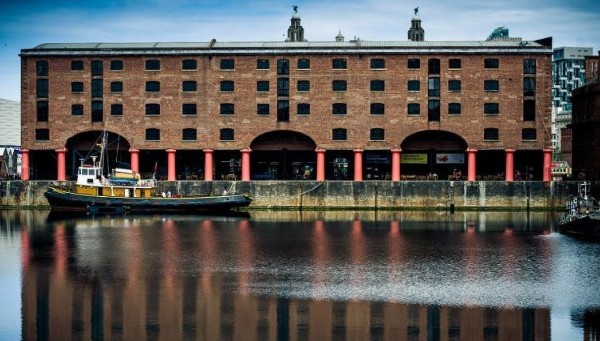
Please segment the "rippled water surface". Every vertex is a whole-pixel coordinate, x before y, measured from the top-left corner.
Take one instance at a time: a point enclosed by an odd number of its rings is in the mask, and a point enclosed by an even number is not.
[[[595,340],[600,329],[600,243],[574,239],[554,232],[555,217],[550,213],[344,212],[253,212],[246,216],[179,216],[55,217],[44,211],[2,211],[0,237],[0,302],[0,339],[126,339],[189,340],[193,339],[298,340],[380,339],[385,340]]]

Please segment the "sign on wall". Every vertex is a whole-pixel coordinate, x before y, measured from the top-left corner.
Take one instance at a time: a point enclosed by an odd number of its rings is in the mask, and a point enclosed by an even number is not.
[[[427,154],[423,153],[421,154],[401,154],[401,163],[406,164],[427,164]]]
[[[464,154],[462,153],[439,153],[437,154],[436,155],[436,163],[439,164],[464,164]]]

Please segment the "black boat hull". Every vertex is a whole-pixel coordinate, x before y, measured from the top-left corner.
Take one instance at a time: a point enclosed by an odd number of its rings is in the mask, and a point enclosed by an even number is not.
[[[600,239],[600,213],[592,213],[594,214],[585,215],[571,220],[565,221],[561,221],[558,226],[559,230],[561,233],[577,237],[583,238]]]
[[[216,196],[183,197],[165,198],[161,197],[141,198],[111,197],[101,196],[83,195],[51,187],[44,193],[53,211],[76,211],[99,212],[161,212],[194,211],[225,211],[241,207],[246,207],[251,203],[251,199],[245,195],[239,194]]]

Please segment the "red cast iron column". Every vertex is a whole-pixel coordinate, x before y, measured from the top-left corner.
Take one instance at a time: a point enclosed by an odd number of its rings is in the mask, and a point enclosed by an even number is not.
[[[244,181],[250,181],[251,170],[250,167],[250,154],[252,150],[250,148],[246,148],[241,150],[242,157],[241,160],[242,165],[241,166],[242,170],[241,171],[241,180]]]
[[[60,181],[64,181],[66,178],[66,153],[67,149],[63,147],[63,148],[55,150],[57,153],[57,180]]]
[[[399,181],[401,178],[401,149],[393,149],[391,150],[392,158],[392,169],[391,180],[394,181]]]
[[[205,159],[204,166],[204,180],[207,181],[213,181],[214,178],[213,173],[213,149],[205,149],[203,150]]]
[[[476,155],[477,149],[473,149],[469,148],[467,149],[468,159],[468,173],[467,180],[471,182],[476,180]]]
[[[315,150],[317,155],[316,175],[316,181],[324,181],[325,179],[325,149],[321,149],[319,148]]]
[[[362,181],[363,179],[362,169],[363,167],[362,156],[363,150],[361,149],[355,149],[354,152],[354,181]]]
[[[514,154],[515,150],[511,149],[506,149],[505,152],[506,161],[504,162],[506,163],[505,170],[505,181],[510,182],[514,181]]]
[[[176,179],[176,163],[175,156],[176,150],[172,149],[166,149],[168,160],[167,180],[170,181],[175,181]]]

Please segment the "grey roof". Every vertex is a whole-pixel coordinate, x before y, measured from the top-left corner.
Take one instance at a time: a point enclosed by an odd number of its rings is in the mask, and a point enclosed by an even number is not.
[[[390,53],[463,52],[467,51],[476,52],[508,52],[521,53],[525,52],[542,53],[552,52],[551,48],[534,41],[495,40],[487,41],[371,41],[355,40],[338,42],[334,41],[300,42],[219,42],[213,39],[209,42],[178,42],[114,43],[48,43],[39,45],[31,49],[21,49],[21,55],[42,55],[89,54],[99,55],[108,54],[112,55],[119,54],[218,54],[222,53],[233,54],[297,53],[350,53],[354,51],[362,53]]]
[[[20,102],[12,101],[0,98],[0,146],[21,146],[21,109]]]

